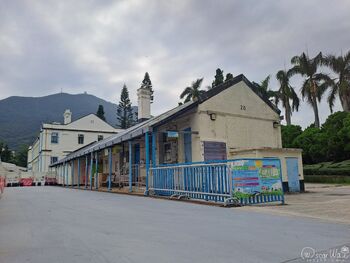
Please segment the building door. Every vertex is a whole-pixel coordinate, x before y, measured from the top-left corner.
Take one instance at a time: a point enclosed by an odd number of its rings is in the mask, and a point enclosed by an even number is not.
[[[192,137],[191,128],[186,128],[184,131],[184,155],[185,163],[193,162],[192,161]]]
[[[292,192],[300,192],[299,172],[298,167],[298,158],[294,158],[290,157],[291,158],[286,158],[287,172],[288,179],[288,183],[289,191]]]

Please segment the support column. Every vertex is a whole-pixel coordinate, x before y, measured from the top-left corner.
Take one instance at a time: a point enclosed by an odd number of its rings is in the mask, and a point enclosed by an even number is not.
[[[98,175],[98,152],[96,152],[95,155],[95,189],[98,189],[98,178],[99,180]]]
[[[77,182],[78,181],[77,183],[79,185],[77,185],[79,190],[80,186],[80,178],[81,174],[80,167],[80,158],[78,158],[78,169],[77,167],[78,171],[78,175],[77,173],[78,177],[77,180],[78,178]]]
[[[59,186],[60,180],[60,175],[61,177],[60,170],[60,165],[59,165],[54,168],[56,168],[55,172],[56,170],[56,182]]]
[[[71,161],[71,167],[72,165],[71,170],[72,185],[72,188],[74,188],[74,160]]]
[[[112,180],[111,182],[112,172],[112,148],[108,148],[108,154],[109,170],[108,186],[108,190],[110,191],[112,186]]]
[[[66,185],[65,184],[65,179],[64,168],[64,164],[63,162],[61,169],[62,182],[62,186]]]
[[[128,141],[129,151],[129,192],[132,192],[132,142],[130,141]]]
[[[68,164],[66,161],[65,166],[65,187],[68,187]]]
[[[64,164],[62,164],[60,168],[60,173],[61,181],[61,185],[64,186],[64,168],[63,170],[64,165],[63,167]]]
[[[93,170],[93,152],[91,152],[90,163],[90,190],[92,190],[92,184]]]
[[[87,189],[88,174],[88,157],[86,154],[85,159],[85,188]]]
[[[62,169],[62,165],[59,165],[59,173],[58,171],[59,177],[59,182],[61,185],[62,187],[63,185],[63,180]]]
[[[149,132],[146,132],[145,135],[145,155],[146,175],[146,189],[144,194],[147,195],[149,194],[149,186],[148,182],[149,178],[149,169],[150,165],[149,150]]]
[[[152,167],[156,167],[156,138],[157,132],[156,134],[156,129],[155,127],[152,133]]]

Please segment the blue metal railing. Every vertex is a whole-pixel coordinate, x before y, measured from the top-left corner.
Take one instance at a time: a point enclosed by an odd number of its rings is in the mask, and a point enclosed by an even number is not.
[[[170,196],[173,195],[184,195],[194,199],[203,199],[209,201],[223,202],[225,198],[230,198],[230,181],[228,177],[228,172],[226,163],[213,163],[211,164],[203,164],[183,165],[156,167],[150,169],[150,190],[153,190],[156,195]]]
[[[255,161],[261,161],[261,165],[273,166],[276,173],[273,180],[282,188],[282,178],[280,160],[275,158],[266,158],[262,159],[250,158],[238,159],[224,160],[205,162],[199,162],[179,164],[173,164],[161,165],[157,167],[150,168],[149,179],[149,189],[156,195],[168,196],[175,195],[180,195],[195,199],[218,202],[223,202],[227,199],[234,199],[242,205],[272,202],[280,202],[284,203],[284,197],[283,190],[270,187],[268,183],[271,179],[258,176],[254,176],[255,183],[258,184],[261,190],[256,192],[252,191],[248,194],[241,192],[237,183],[237,177],[238,171],[235,171],[232,165],[238,162],[255,163]],[[242,180],[251,180],[252,177],[246,176],[244,173],[240,172],[239,177],[247,177]]]

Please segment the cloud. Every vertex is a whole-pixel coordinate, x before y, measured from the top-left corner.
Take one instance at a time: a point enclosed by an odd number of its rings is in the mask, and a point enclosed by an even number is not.
[[[198,1],[138,1],[1,1],[0,9],[0,99],[13,95],[32,96],[41,96],[61,91],[76,93],[87,92],[114,102],[119,100],[120,90],[125,82],[129,88],[132,101],[136,104],[136,90],[139,86],[145,72],[149,71],[155,90],[155,102],[152,106],[153,115],[177,105],[179,93],[196,78],[204,77],[203,87],[210,84],[217,67],[234,74],[244,73],[250,80],[258,82],[270,74],[274,76],[279,69],[290,66],[290,58],[306,50],[312,55],[320,51],[339,54],[348,50],[350,41],[348,12],[350,5],[348,1],[340,1],[332,5],[327,1]],[[309,105],[303,103],[300,112],[293,114],[292,121],[305,127],[313,121],[313,112]],[[327,104],[323,102],[320,106],[321,121],[330,113]],[[299,90],[300,80],[295,77],[292,84]],[[277,82],[273,80],[271,84],[273,88],[277,88]],[[339,101],[335,109],[340,109]]]

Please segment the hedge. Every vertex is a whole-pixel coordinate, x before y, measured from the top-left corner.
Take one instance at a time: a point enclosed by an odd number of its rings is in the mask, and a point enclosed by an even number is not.
[[[350,184],[350,176],[324,175],[304,175],[304,181],[308,183],[325,183],[344,184]]]
[[[303,172],[304,170],[304,175],[333,175],[346,176],[350,176],[350,170],[345,168],[339,168],[335,169],[329,168],[305,168],[304,166]]]

